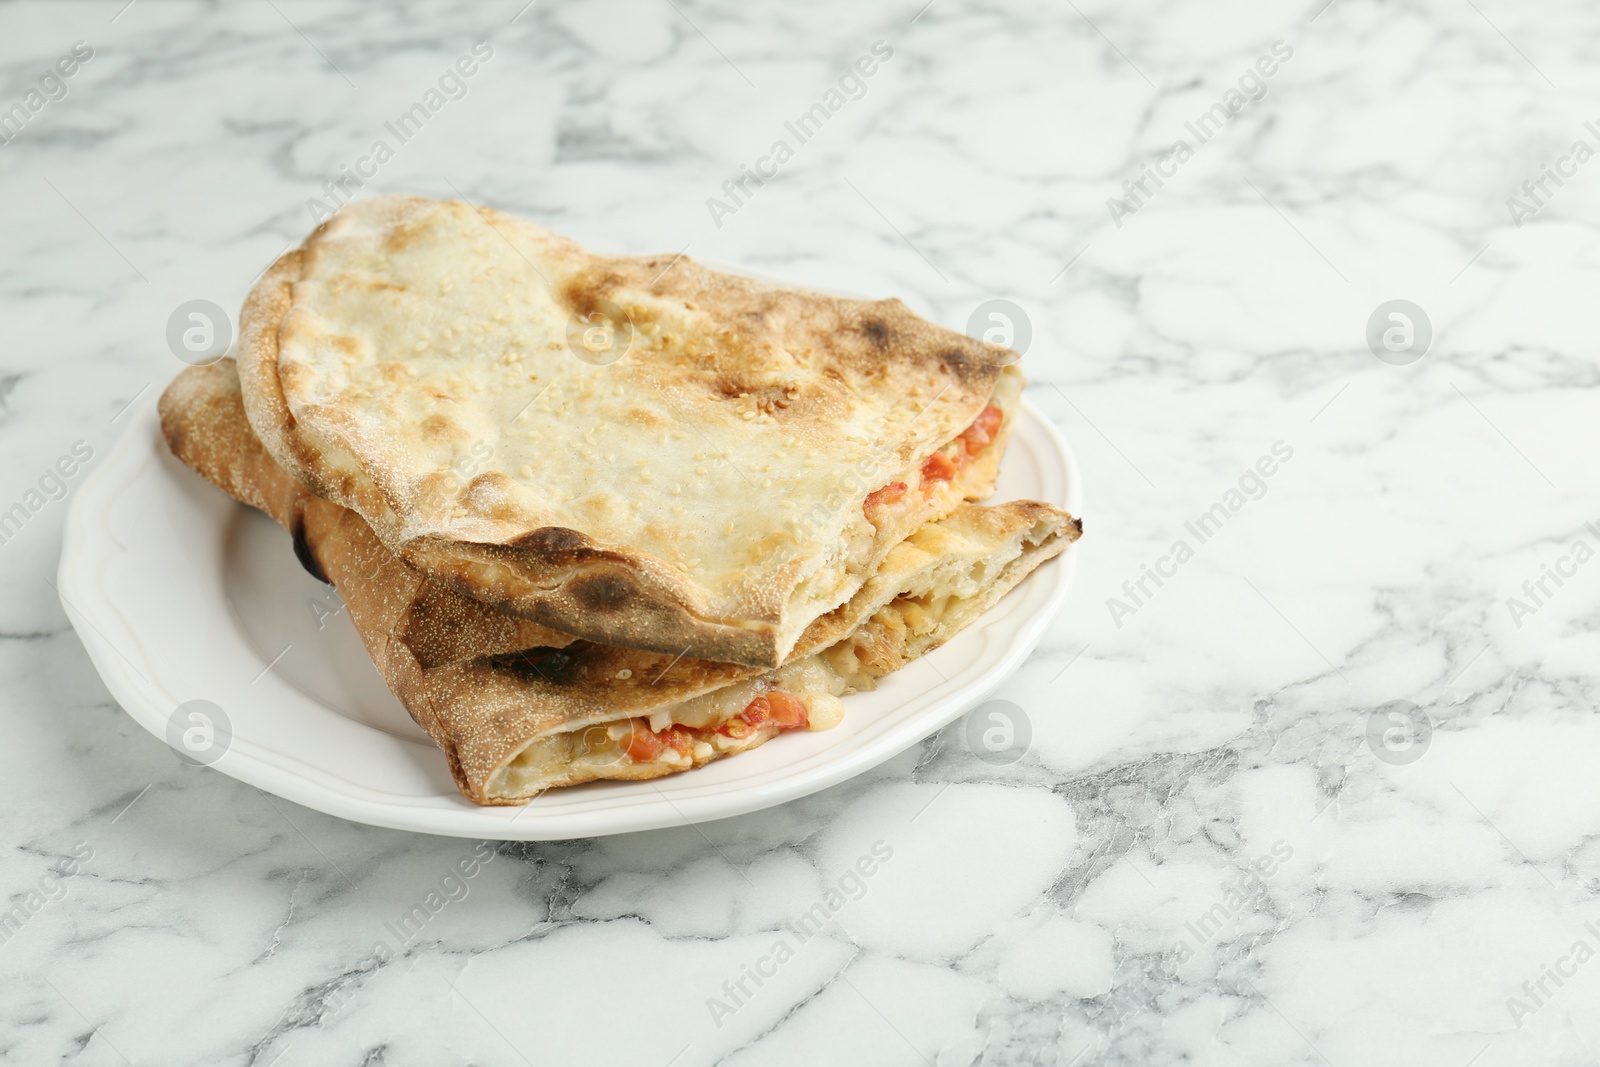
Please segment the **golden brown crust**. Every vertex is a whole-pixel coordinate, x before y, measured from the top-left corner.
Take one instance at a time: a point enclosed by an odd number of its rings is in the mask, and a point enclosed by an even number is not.
[[[302,560],[334,583],[384,680],[443,752],[462,795],[479,804],[524,803],[529,793],[496,791],[507,766],[541,736],[633,716],[647,716],[665,706],[768,677],[763,669],[597,644],[495,610],[410,567],[386,548],[361,516],[312,494],[275,463],[249,429],[232,360],[187,370],[170,385],[159,402],[163,431],[175,455],[235,498],[264,510],[294,532]],[[1028,570],[1076,537],[1075,520],[1054,508],[1025,500],[992,508],[967,507],[941,524],[918,531],[850,604],[816,620],[797,644],[792,657],[799,663],[848,637],[864,618],[873,618],[908,580],[964,538],[985,545],[1026,533],[1036,539]],[[599,769],[575,767],[539,778],[538,789],[595,779],[652,777],[684,768],[622,763]],[[991,583],[983,595],[998,596],[1021,576]],[[763,743],[774,732],[755,731],[738,751]],[[694,756],[694,767],[724,753]],[[870,656],[856,657],[871,677]]]
[[[275,459],[318,494],[362,513],[392,551],[467,595],[594,641],[761,666],[777,665],[810,621],[846,600],[890,549],[912,530],[992,491],[994,461],[975,463],[949,492],[928,494],[881,529],[864,520],[865,495],[891,481],[914,479],[923,461],[968,424],[991,398],[1014,355],[924,321],[898,301],[849,301],[714,272],[686,258],[595,256],[529,223],[489,210],[411,196],[352,204],[272,266],[253,290],[241,316],[240,371],[250,424]],[[566,351],[563,331],[573,315],[629,329],[634,344],[620,363],[590,367]],[[444,473],[446,466],[485,441],[491,455],[464,485]],[[642,484],[644,472],[659,454],[665,476]]]
[[[185,370],[166,390],[159,403],[163,432],[176,457],[237,499],[262,509],[292,532],[309,570],[334,584],[384,681],[443,752],[461,794],[478,804],[518,803],[528,798],[492,797],[487,788],[492,776],[540,733],[577,721],[602,721],[632,714],[646,715],[664,703],[763,674],[760,669],[595,645],[501,612],[427,577],[388,551],[361,516],[310,493],[278,465],[255,438],[244,416],[234,362],[228,359]],[[670,772],[657,766],[618,765],[607,769],[607,778],[642,778]],[[546,782],[547,787],[591,780],[592,776]],[[752,747],[771,736],[770,731],[743,747]]]

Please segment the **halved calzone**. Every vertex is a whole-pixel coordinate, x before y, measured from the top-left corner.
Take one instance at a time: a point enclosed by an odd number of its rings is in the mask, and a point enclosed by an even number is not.
[[[241,318],[239,369],[248,420],[273,458],[314,492],[359,513],[387,546],[415,567],[488,604],[592,641],[770,668],[786,661],[810,623],[850,600],[895,545],[921,526],[989,494],[1023,382],[1011,352],[933,325],[895,300],[853,301],[716,272],[683,257],[601,257],[524,220],[461,203],[400,196],[352,203],[269,269],[248,297]]]
[[[306,491],[267,455],[245,420],[234,364],[226,360],[182,373],[160,400],[163,431],[178,458],[240,500],[266,511],[293,532],[296,552],[309,570],[334,583],[384,679],[446,755],[462,795],[479,804],[520,803],[548,788],[601,779],[643,779],[685,770],[762,743],[786,729],[823,728],[840,721],[842,694],[871,687],[876,679],[942,643],[1080,533],[1078,520],[1048,505],[1023,500],[993,507],[961,506],[942,521],[926,524],[896,546],[846,603],[812,622],[783,666],[767,669],[597,644],[494,609],[404,563],[384,546],[361,516]]]

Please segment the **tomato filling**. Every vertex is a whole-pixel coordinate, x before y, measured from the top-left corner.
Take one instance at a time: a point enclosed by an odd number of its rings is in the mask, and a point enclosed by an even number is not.
[[[869,494],[865,500],[864,507],[869,512],[883,505],[896,503],[905,496],[908,486],[903,482],[893,482]]]
[[[715,728],[695,728],[673,725],[659,732],[652,731],[645,719],[633,719],[625,745],[626,755],[634,762],[642,763],[655,761],[669,748],[680,756],[688,755],[697,741],[709,739],[714,733],[736,739],[747,736],[762,724],[770,722],[781,730],[809,727],[808,708],[802,700],[780,691],[773,690],[752,700],[741,713]]]
[[[745,736],[752,730],[765,722],[770,722],[782,729],[790,729],[808,726],[808,710],[803,702],[785,693],[774,690],[751,701],[745,710],[722,725],[717,731],[727,736],[738,738]]]
[[[970,457],[974,456],[993,440],[1003,422],[1003,412],[992,406],[986,406],[974,422],[960,436]]]
[[[921,468],[921,484],[925,491],[936,483],[952,481],[968,466],[977,455],[993,441],[1004,421],[1003,413],[993,405],[985,407],[972,424],[953,439],[951,443],[928,458]],[[908,492],[904,482],[893,482],[867,495],[863,509],[869,516],[881,507],[899,502]]]
[[[930,456],[921,469],[922,484],[926,485],[935,481],[951,481],[960,470],[956,460],[941,451]]]

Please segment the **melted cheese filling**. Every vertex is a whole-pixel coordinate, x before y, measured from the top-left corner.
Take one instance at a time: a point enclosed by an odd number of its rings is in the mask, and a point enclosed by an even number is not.
[[[758,745],[775,736],[781,728],[769,721],[733,735],[721,731],[760,695],[777,689],[806,704],[810,730],[829,729],[841,722],[845,711],[840,696],[874,688],[886,645],[892,647],[891,658],[899,659],[916,637],[936,632],[949,613],[984,585],[986,561],[981,561],[957,588],[943,595],[926,592],[902,596],[878,611],[855,635],[830,648],[758,677],[705,693],[657,710],[647,717],[624,718],[587,724],[534,740],[496,774],[489,791],[494,796],[523,796],[553,779],[580,781],[607,778],[644,778],[687,769]],[[631,733],[640,727],[658,734],[683,727],[693,734],[692,743],[682,750],[666,744],[652,760],[634,760],[628,753]],[[880,651],[880,655],[865,654],[868,648]]]
[[[1026,538],[1006,546],[1004,550],[964,564],[960,570],[942,567],[877,611],[845,639],[818,653],[838,675],[857,680],[852,691],[873,689],[877,680],[942,643],[948,634],[960,629],[966,620],[986,609],[996,590],[1008,589],[1017,578],[1012,568],[1029,565],[1023,550],[1028,544],[1038,545],[1048,536],[1037,529]]]
[[[829,729],[842,721],[844,709],[838,697],[851,689],[849,680],[834,671],[816,655],[758,677],[723,687],[654,711],[647,717],[622,718],[584,725],[535,740],[495,775],[491,795],[520,795],[554,776],[582,781],[600,778],[651,777],[649,773],[630,773],[648,767],[658,774],[689,769],[711,760],[761,744],[783,729],[770,721],[733,733],[722,732],[759,697],[775,689],[796,698],[806,707],[809,730]],[[630,739],[636,728],[661,735],[676,728],[690,732],[693,741],[683,749],[667,744],[652,759],[638,760],[629,755]]]

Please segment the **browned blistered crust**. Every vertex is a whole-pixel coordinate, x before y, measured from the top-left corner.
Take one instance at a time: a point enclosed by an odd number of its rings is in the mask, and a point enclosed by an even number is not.
[[[275,463],[254,435],[244,413],[234,361],[225,359],[213,365],[187,369],[169,386],[159,402],[163,432],[176,457],[237,499],[268,513],[292,533],[297,554],[309,571],[335,585],[381,676],[443,752],[462,795],[479,804],[521,803],[529,797],[492,792],[495,775],[541,734],[641,715],[693,696],[765,675],[761,668],[596,644],[499,611],[411,567],[387,549],[362,517],[310,492]],[[1020,535],[1031,538],[1026,570],[1057,553],[1079,535],[1077,520],[1048,505],[1023,500],[995,507],[965,506],[939,526],[941,535],[993,542]],[[793,658],[843,644],[893,594],[894,576],[878,574],[872,580],[885,587],[816,620],[797,645]],[[544,779],[544,789],[602,777],[649,778],[681,768],[623,762],[596,773],[592,770]],[[886,651],[876,638],[852,652],[871,676],[887,673],[910,657]],[[753,732],[745,749],[773,735],[769,730]],[[942,546],[938,539],[919,541],[925,554]],[[1022,570],[991,591],[996,596],[1020,577]],[[908,567],[921,566],[907,543]]]
[[[1013,354],[927,322],[897,300],[853,301],[713,271],[686,257],[599,257],[527,222],[491,210],[411,196],[353,203],[269,268],[247,298],[241,316],[239,368],[249,421],[272,456],[315,493],[359,512],[390,549],[435,578],[503,610],[598,642],[768,667],[781,662],[810,621],[847,600],[894,545],[925,523],[990,494],[1002,439],[947,492],[926,494],[879,526],[865,520],[865,495],[891,481],[915,481],[921,464],[993,402],[1010,418],[1021,386]],[[557,343],[495,348],[472,331],[504,312],[506,337],[543,338],[574,315],[606,320],[635,339],[625,358],[605,367],[588,367]],[[530,399],[529,419],[542,413],[536,399],[549,385],[586,390],[567,416],[543,421],[536,443],[504,432],[512,402],[495,409],[491,395]],[[496,437],[493,457],[463,485],[438,471],[434,457],[461,453],[482,433]],[[657,460],[686,484],[611,489],[618,470]],[[396,341],[395,325],[432,317],[456,322],[456,340]],[[724,462],[752,468],[730,491],[689,474],[708,450],[719,457],[699,468],[725,475]],[[601,425],[608,461],[568,462]],[[669,492],[704,490],[680,516],[667,511]],[[409,255],[439,265],[439,279],[422,278]],[[474,348],[461,364],[446,349],[464,337]],[[654,508],[650,521],[627,519],[642,502]],[[805,518],[774,526],[780,508]]]

